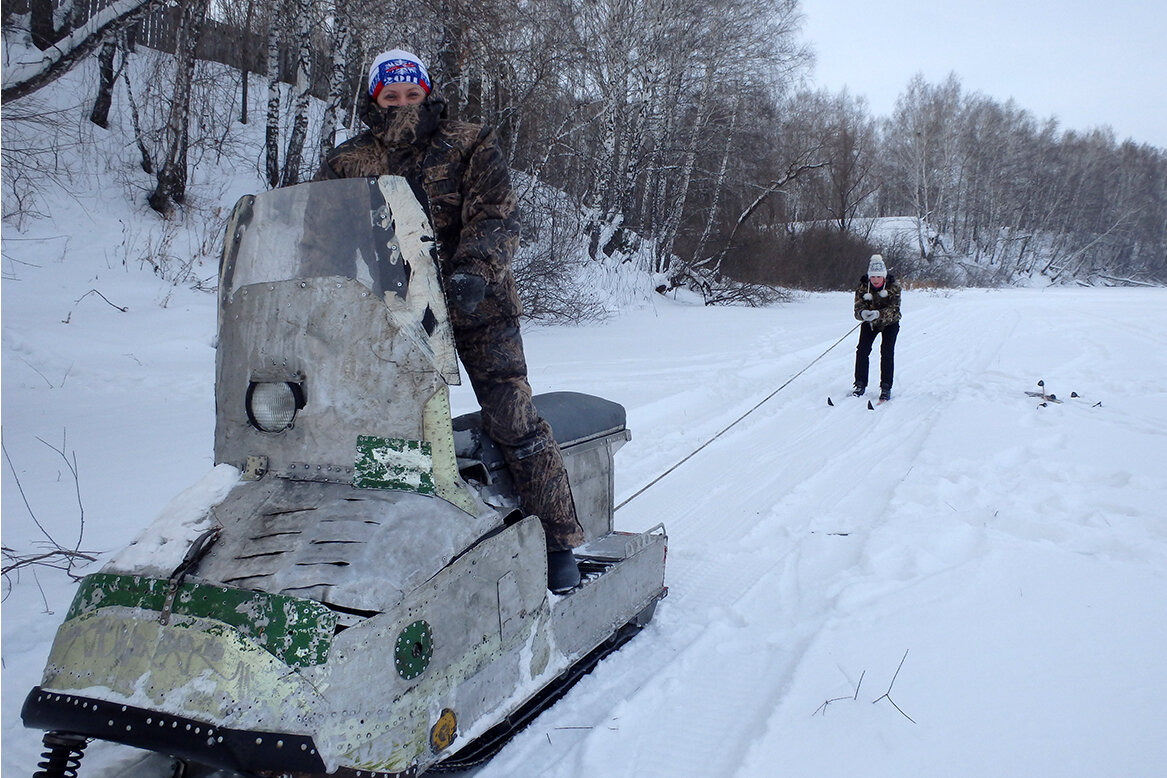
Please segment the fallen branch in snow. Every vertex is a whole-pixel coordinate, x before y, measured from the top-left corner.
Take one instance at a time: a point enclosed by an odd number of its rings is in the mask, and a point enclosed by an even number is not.
[[[62,447],[58,448],[38,437],[37,440],[58,454],[68,467],[72,477],[78,506],[79,528],[78,540],[73,550],[78,551],[83,538],[85,527],[85,520],[84,507],[81,495],[76,456],[76,451],[72,452],[72,459],[64,451],[67,438],[67,433],[63,431]]]
[[[824,715],[828,706],[832,703],[845,700],[857,700],[858,695],[865,675],[865,671],[863,671],[857,684],[853,695],[849,697],[838,697],[829,699],[823,702],[815,711],[812,716],[816,715],[821,711]]]
[[[25,364],[44,380],[50,389],[57,388],[36,366],[23,357],[20,357],[21,361]],[[63,376],[61,382],[62,387],[72,368],[71,364]]]
[[[84,25],[39,52],[27,49],[20,50],[20,59],[9,61],[7,51],[5,58],[5,77],[0,99],[4,104],[32,93],[55,80],[84,60],[103,40],[111,40],[121,30],[128,29],[163,4],[163,0],[116,0],[87,20]],[[8,9],[5,13],[5,26],[8,25]]]
[[[112,307],[123,313],[129,311],[128,306],[126,307],[119,306],[113,303],[100,292],[95,289],[91,289],[75,301],[75,305],[79,304],[79,303],[91,294],[95,294]],[[70,323],[72,312],[71,310],[62,323]]]
[[[25,567],[40,566],[61,570],[75,580],[82,578],[72,570],[78,563],[95,561],[96,557],[89,553],[80,551],[84,530],[84,508],[81,497],[75,452],[71,460],[65,453],[63,440],[62,448],[58,448],[39,438],[40,442],[56,452],[65,462],[73,478],[79,513],[79,533],[76,545],[71,550],[58,542],[38,519],[30,504],[17,471],[0,437],[0,449],[15,481],[16,487],[33,522],[48,541],[49,550],[38,553],[26,553],[4,546],[2,550],[4,562],[0,573],[6,580],[10,574]]]
[[[903,656],[887,690],[883,695],[872,702],[873,705],[886,698],[902,715],[914,724],[916,723],[914,719],[907,715],[895,702],[889,695],[907,656],[909,650],[907,648]]]
[[[42,553],[24,556],[5,545],[2,550],[5,561],[2,570],[3,576],[7,576],[11,573],[23,567],[34,565],[40,565],[64,571],[72,577],[78,578],[70,572],[77,561],[95,561],[96,557],[85,552],[57,547],[53,550]]]

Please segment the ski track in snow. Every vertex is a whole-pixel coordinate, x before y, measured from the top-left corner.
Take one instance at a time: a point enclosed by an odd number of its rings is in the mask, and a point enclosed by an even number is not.
[[[853,357],[854,337],[716,442],[722,452],[703,452],[626,507],[646,522],[662,517],[669,532],[668,596],[650,628],[571,692],[571,701],[547,713],[477,775],[588,775],[615,761],[627,776],[675,775],[678,763],[706,776],[753,776],[781,764],[781,754],[759,760],[780,737],[781,720],[818,710],[790,711],[784,701],[807,651],[821,641],[824,628],[936,576],[983,563],[985,526],[1000,515],[985,498],[1009,495],[1011,480],[982,484],[965,473],[1013,474],[1022,496],[1037,483],[1049,484],[1035,504],[1020,506],[997,530],[1027,542],[1075,544],[1083,529],[1058,530],[1069,510],[1073,482],[1094,475],[1067,473],[1065,458],[1048,455],[1069,445],[1063,423],[1050,424],[1023,391],[1035,386],[1041,365],[1016,364],[1018,339],[1038,338],[1055,351],[1068,340],[1083,359],[1105,359],[1105,343],[1090,340],[1091,321],[1058,321],[1046,331],[1028,329],[1007,295],[986,295],[984,301],[956,305],[915,295],[899,342],[895,401],[874,412],[844,393]],[[778,356],[790,340],[773,330],[759,334],[752,349],[730,350],[707,362],[667,362],[654,377],[675,390],[649,404],[672,410],[697,397],[724,397],[726,406],[691,430],[669,428],[668,440],[654,440],[653,459],[678,458],[744,411],[798,367],[798,361]],[[1164,549],[1139,549],[1145,526],[1125,541],[1107,521],[1098,533],[1087,532],[1089,547],[1163,563]],[[985,417],[992,439],[963,459],[969,414]],[[840,670],[848,683],[825,691],[819,702],[855,691],[860,669]],[[1149,356],[1166,344],[1135,325],[1118,327],[1146,340]],[[804,365],[834,340],[794,350]],[[898,656],[885,652],[880,683],[889,684]],[[835,408],[824,407],[822,386],[840,386]],[[800,450],[832,452],[824,458],[799,459]],[[1054,410],[1081,414],[1088,406],[1081,402]],[[872,354],[872,385],[878,376],[878,351]],[[1110,485],[1121,490],[1131,485],[1115,475]],[[1049,391],[1070,392],[1046,377]]]

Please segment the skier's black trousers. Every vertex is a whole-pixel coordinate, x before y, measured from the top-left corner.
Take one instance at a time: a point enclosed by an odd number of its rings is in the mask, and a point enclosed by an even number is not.
[[[861,324],[859,340],[857,344],[854,381],[857,386],[866,386],[868,382],[869,364],[869,356],[876,336],[882,332],[880,348],[880,388],[891,390],[894,376],[894,349],[900,326],[898,322],[887,325],[881,330],[874,329],[870,323],[865,322]]]

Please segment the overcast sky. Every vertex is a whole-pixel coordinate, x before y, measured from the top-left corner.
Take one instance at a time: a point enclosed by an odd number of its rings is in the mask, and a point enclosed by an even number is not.
[[[888,116],[915,72],[935,84],[956,72],[966,92],[979,92],[1003,102],[1010,98],[1040,119],[1057,117],[1063,129],[1087,130],[1104,124],[1112,126],[1120,141],[1129,137],[1167,150],[1167,2],[1151,0],[802,0],[805,38],[817,54],[813,85],[837,92],[846,86],[852,95],[864,95],[874,116]]]

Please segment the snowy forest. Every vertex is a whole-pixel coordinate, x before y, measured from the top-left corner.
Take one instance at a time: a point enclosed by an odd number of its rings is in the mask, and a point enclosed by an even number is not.
[[[46,180],[68,186],[56,123],[77,122],[45,107],[59,76],[83,64],[93,73],[88,120],[96,127],[124,126],[139,173],[109,170],[110,186],[170,219],[203,218],[220,228],[222,214],[198,213],[186,190],[201,161],[237,153],[268,188],[310,180],[324,153],[360,128],[352,107],[372,54],[399,44],[420,54],[456,117],[497,126],[523,199],[527,249],[518,271],[529,315],[550,318],[579,315],[579,305],[554,293],[557,268],[590,260],[633,262],[661,278],[661,289],[685,285],[703,293],[707,302],[758,301],[775,288],[846,289],[866,254],[881,250],[897,274],[918,283],[955,285],[1167,283],[1167,150],[1117,138],[1107,126],[1080,131],[963,88],[957,74],[935,82],[919,75],[905,85],[892,116],[873,117],[861,96],[815,90],[808,78],[814,54],[801,36],[799,0],[526,0],[423,0],[393,8],[363,0],[248,0],[236,3],[185,0],[4,0],[3,219],[16,228],[38,214],[38,192]],[[245,129],[262,125],[262,149],[240,148]],[[909,229],[880,229],[890,216]]]

